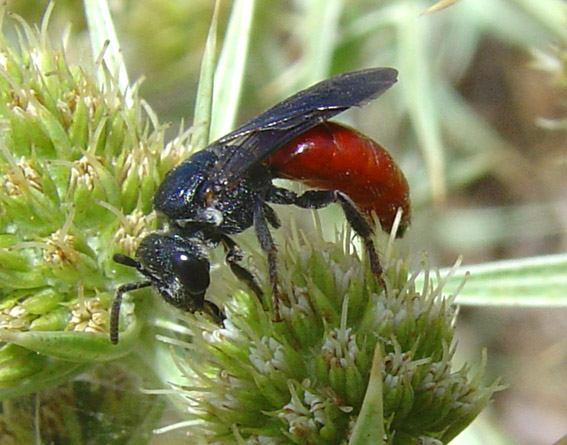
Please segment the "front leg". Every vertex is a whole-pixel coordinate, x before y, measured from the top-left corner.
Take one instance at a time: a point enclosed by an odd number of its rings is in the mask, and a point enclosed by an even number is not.
[[[336,203],[340,205],[344,213],[347,220],[357,235],[361,237],[364,243],[369,259],[371,269],[374,275],[384,284],[382,277],[383,270],[376,249],[372,240],[373,229],[350,197],[344,193],[338,190],[309,190],[300,195],[290,190],[277,187],[273,187],[268,194],[267,201],[278,204],[292,204],[302,208],[315,209],[320,209],[332,203]]]
[[[252,292],[253,292],[260,298],[263,293],[253,274],[237,263],[243,259],[242,252],[236,242],[226,235],[223,235],[220,241],[225,249],[226,255],[225,260],[233,273],[238,279],[246,284]]]

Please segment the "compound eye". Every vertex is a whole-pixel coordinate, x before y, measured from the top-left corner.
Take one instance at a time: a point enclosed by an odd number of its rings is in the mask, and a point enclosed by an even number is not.
[[[176,255],[173,260],[173,270],[176,276],[189,294],[196,295],[204,294],[210,283],[209,264],[207,260],[198,258],[193,255],[181,253],[183,254]]]

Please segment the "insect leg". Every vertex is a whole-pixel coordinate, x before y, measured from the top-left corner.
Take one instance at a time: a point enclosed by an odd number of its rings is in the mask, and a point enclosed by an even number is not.
[[[236,277],[247,285],[251,291],[255,293],[259,297],[263,294],[261,289],[252,273],[237,263],[243,259],[243,255],[241,250],[234,240],[224,234],[221,239],[221,241],[226,252],[226,256],[225,259],[231,270]]]
[[[375,276],[382,280],[381,276],[383,271],[377,252],[371,237],[373,232],[372,227],[348,195],[338,190],[309,190],[300,195],[292,191],[277,187],[270,188],[267,201],[279,204],[293,204],[302,208],[317,209],[322,208],[334,202],[339,204],[343,210],[347,220],[357,235],[361,237],[364,243],[369,259],[371,269]]]
[[[261,247],[264,252],[266,252],[268,260],[268,271],[272,290],[274,310],[276,321],[280,321],[279,301],[278,297],[279,293],[277,279],[277,260],[276,256],[277,252],[276,246],[268,226],[268,220],[266,216],[265,207],[268,207],[263,200],[257,200],[254,205],[254,209],[253,218],[255,231]]]
[[[225,316],[221,309],[215,304],[207,300],[204,300],[203,305],[203,312],[207,313],[212,318],[215,323],[220,324],[221,324],[226,317]]]
[[[373,233],[373,229],[367,221],[354,202],[345,194],[339,191],[334,192],[336,201],[342,208],[346,218],[349,222],[355,231],[363,240],[369,259],[371,269],[375,276],[379,278],[383,285],[385,284],[382,279],[382,274],[383,270],[375,247],[371,237]]]
[[[276,229],[280,227],[281,225],[280,219],[272,207],[264,203],[263,208],[264,215],[266,219],[271,226]]]

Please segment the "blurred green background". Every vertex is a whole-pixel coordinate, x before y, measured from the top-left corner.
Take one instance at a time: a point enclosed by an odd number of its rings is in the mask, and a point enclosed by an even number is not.
[[[567,83],[567,4],[558,0],[464,0],[435,13],[423,14],[435,1],[415,0],[257,0],[238,122],[242,122],[299,89],[332,74],[372,66],[393,66],[400,71],[399,83],[380,100],[340,117],[389,148],[411,183],[415,220],[399,249],[426,250],[434,266],[450,266],[460,254],[470,264],[564,252],[567,245],[567,114],[565,106]],[[460,352],[464,360],[479,357],[482,347],[488,350],[489,366],[493,376],[501,375],[510,388],[497,394],[493,405],[466,435],[453,443],[468,444],[478,443],[535,445],[552,443],[567,433],[567,309],[502,306],[464,306],[459,321]],[[140,92],[164,123],[170,121],[172,138],[181,122],[191,125],[201,58],[214,4],[212,0],[112,0],[110,4],[130,79],[144,78]],[[78,61],[89,58],[89,44],[81,2],[58,0],[49,27],[54,41],[71,24],[68,51]],[[7,7],[32,23],[40,22],[46,2],[34,0],[12,0]],[[220,6],[222,35],[232,2],[226,0]],[[329,208],[325,215],[341,224],[340,212]],[[154,439],[155,443],[172,443],[175,433]],[[311,218],[297,211],[297,218]]]

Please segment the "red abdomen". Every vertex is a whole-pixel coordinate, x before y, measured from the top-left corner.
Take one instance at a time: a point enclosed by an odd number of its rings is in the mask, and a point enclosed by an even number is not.
[[[379,219],[383,230],[390,232],[398,208],[402,208],[403,216],[397,235],[401,237],[411,220],[409,188],[405,176],[387,151],[373,140],[351,128],[332,122],[324,122],[298,136],[274,153],[266,162],[276,176],[288,179],[298,180],[311,187],[328,190],[340,190],[351,198],[369,219],[373,210]]]

